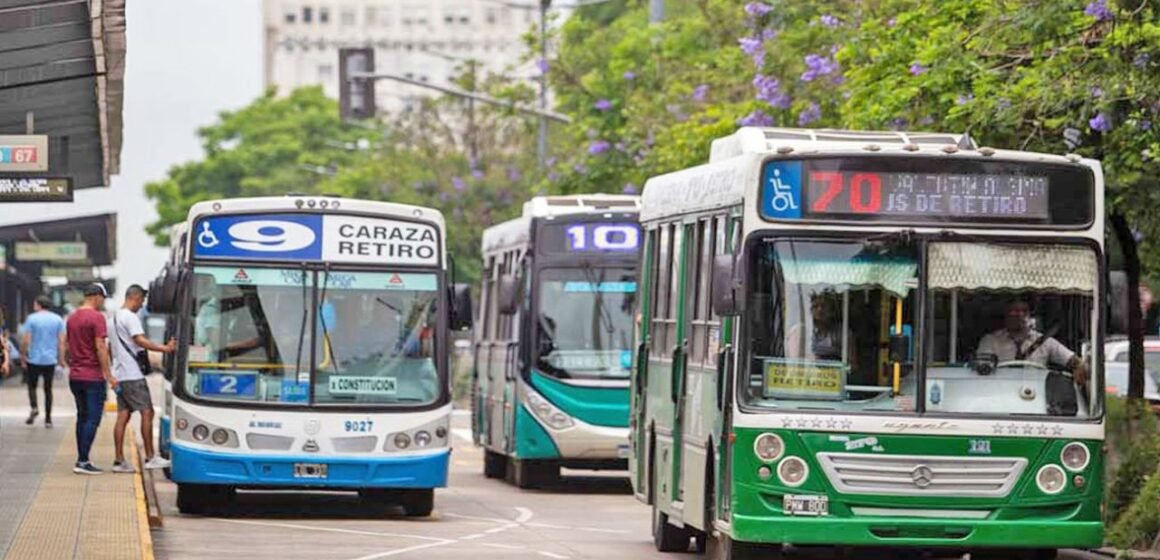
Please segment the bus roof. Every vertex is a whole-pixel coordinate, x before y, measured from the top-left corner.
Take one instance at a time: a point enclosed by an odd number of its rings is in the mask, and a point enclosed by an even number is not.
[[[588,214],[619,213],[639,213],[641,206],[640,196],[594,193],[586,194],[555,196],[536,196],[524,203],[522,216],[489,227],[482,234],[482,249],[485,254],[496,249],[528,244],[530,236],[531,222],[533,218],[553,218],[559,216],[572,216]]]
[[[362,213],[423,219],[434,223],[442,229],[445,223],[441,211],[432,208],[388,202],[374,201],[326,196],[289,195],[280,197],[262,197],[209,200],[197,203],[190,208],[187,219],[192,220],[201,215],[220,213],[270,212],[316,211],[320,213]]]

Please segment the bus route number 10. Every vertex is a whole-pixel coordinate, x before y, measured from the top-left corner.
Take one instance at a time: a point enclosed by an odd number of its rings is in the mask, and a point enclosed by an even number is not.
[[[636,250],[639,246],[639,231],[635,225],[602,225],[581,224],[568,227],[566,233],[568,237],[570,249],[574,251],[587,251],[591,250],[606,251],[629,251]]]

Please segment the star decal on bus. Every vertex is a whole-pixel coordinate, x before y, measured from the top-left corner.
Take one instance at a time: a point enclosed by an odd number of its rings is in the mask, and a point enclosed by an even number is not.
[[[1003,433],[1004,427],[1001,423],[996,423],[992,425],[994,434],[999,434],[1001,435]]]
[[[1042,436],[1046,436],[1048,433],[1048,427],[1045,425],[1039,425],[1037,429],[1037,434]]]

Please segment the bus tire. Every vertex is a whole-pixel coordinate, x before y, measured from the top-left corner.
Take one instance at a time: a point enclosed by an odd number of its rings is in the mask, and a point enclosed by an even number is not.
[[[690,543],[690,534],[687,529],[677,527],[669,523],[667,514],[654,505],[652,509],[653,526],[652,531],[655,549],[660,552],[688,552]]]
[[[183,514],[202,514],[204,510],[204,504],[203,500],[204,496],[201,492],[201,487],[197,485],[179,483],[177,486],[177,498],[176,500],[178,511]]]
[[[217,513],[229,507],[235,498],[236,491],[233,487],[218,485],[188,484],[178,484],[177,506],[180,513],[205,515]]]
[[[434,501],[434,489],[414,489],[412,490],[404,490],[401,495],[401,504],[407,517],[429,517],[433,511]]]
[[[485,477],[491,479],[501,479],[505,477],[507,466],[507,459],[504,455],[485,449],[484,456],[483,472]]]
[[[507,463],[507,472],[509,481],[520,489],[534,489],[553,484],[559,479],[559,466],[553,463],[530,460],[521,460],[508,458]]]
[[[163,469],[163,473],[166,478],[167,479],[171,481],[172,481],[172,471],[171,467],[166,467],[164,468]]]

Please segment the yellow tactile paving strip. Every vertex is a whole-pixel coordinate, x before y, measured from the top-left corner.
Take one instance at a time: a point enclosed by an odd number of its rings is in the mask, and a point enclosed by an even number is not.
[[[75,438],[70,432],[63,440],[49,469],[45,472],[34,500],[30,505],[4,560],[140,560],[153,554],[143,548],[135,476],[107,472],[97,476],[76,475],[71,471],[75,461]],[[91,453],[93,462],[104,469],[112,468],[114,415],[105,415]],[[60,429],[72,429],[71,423],[61,423]],[[126,456],[132,451],[126,445]]]

